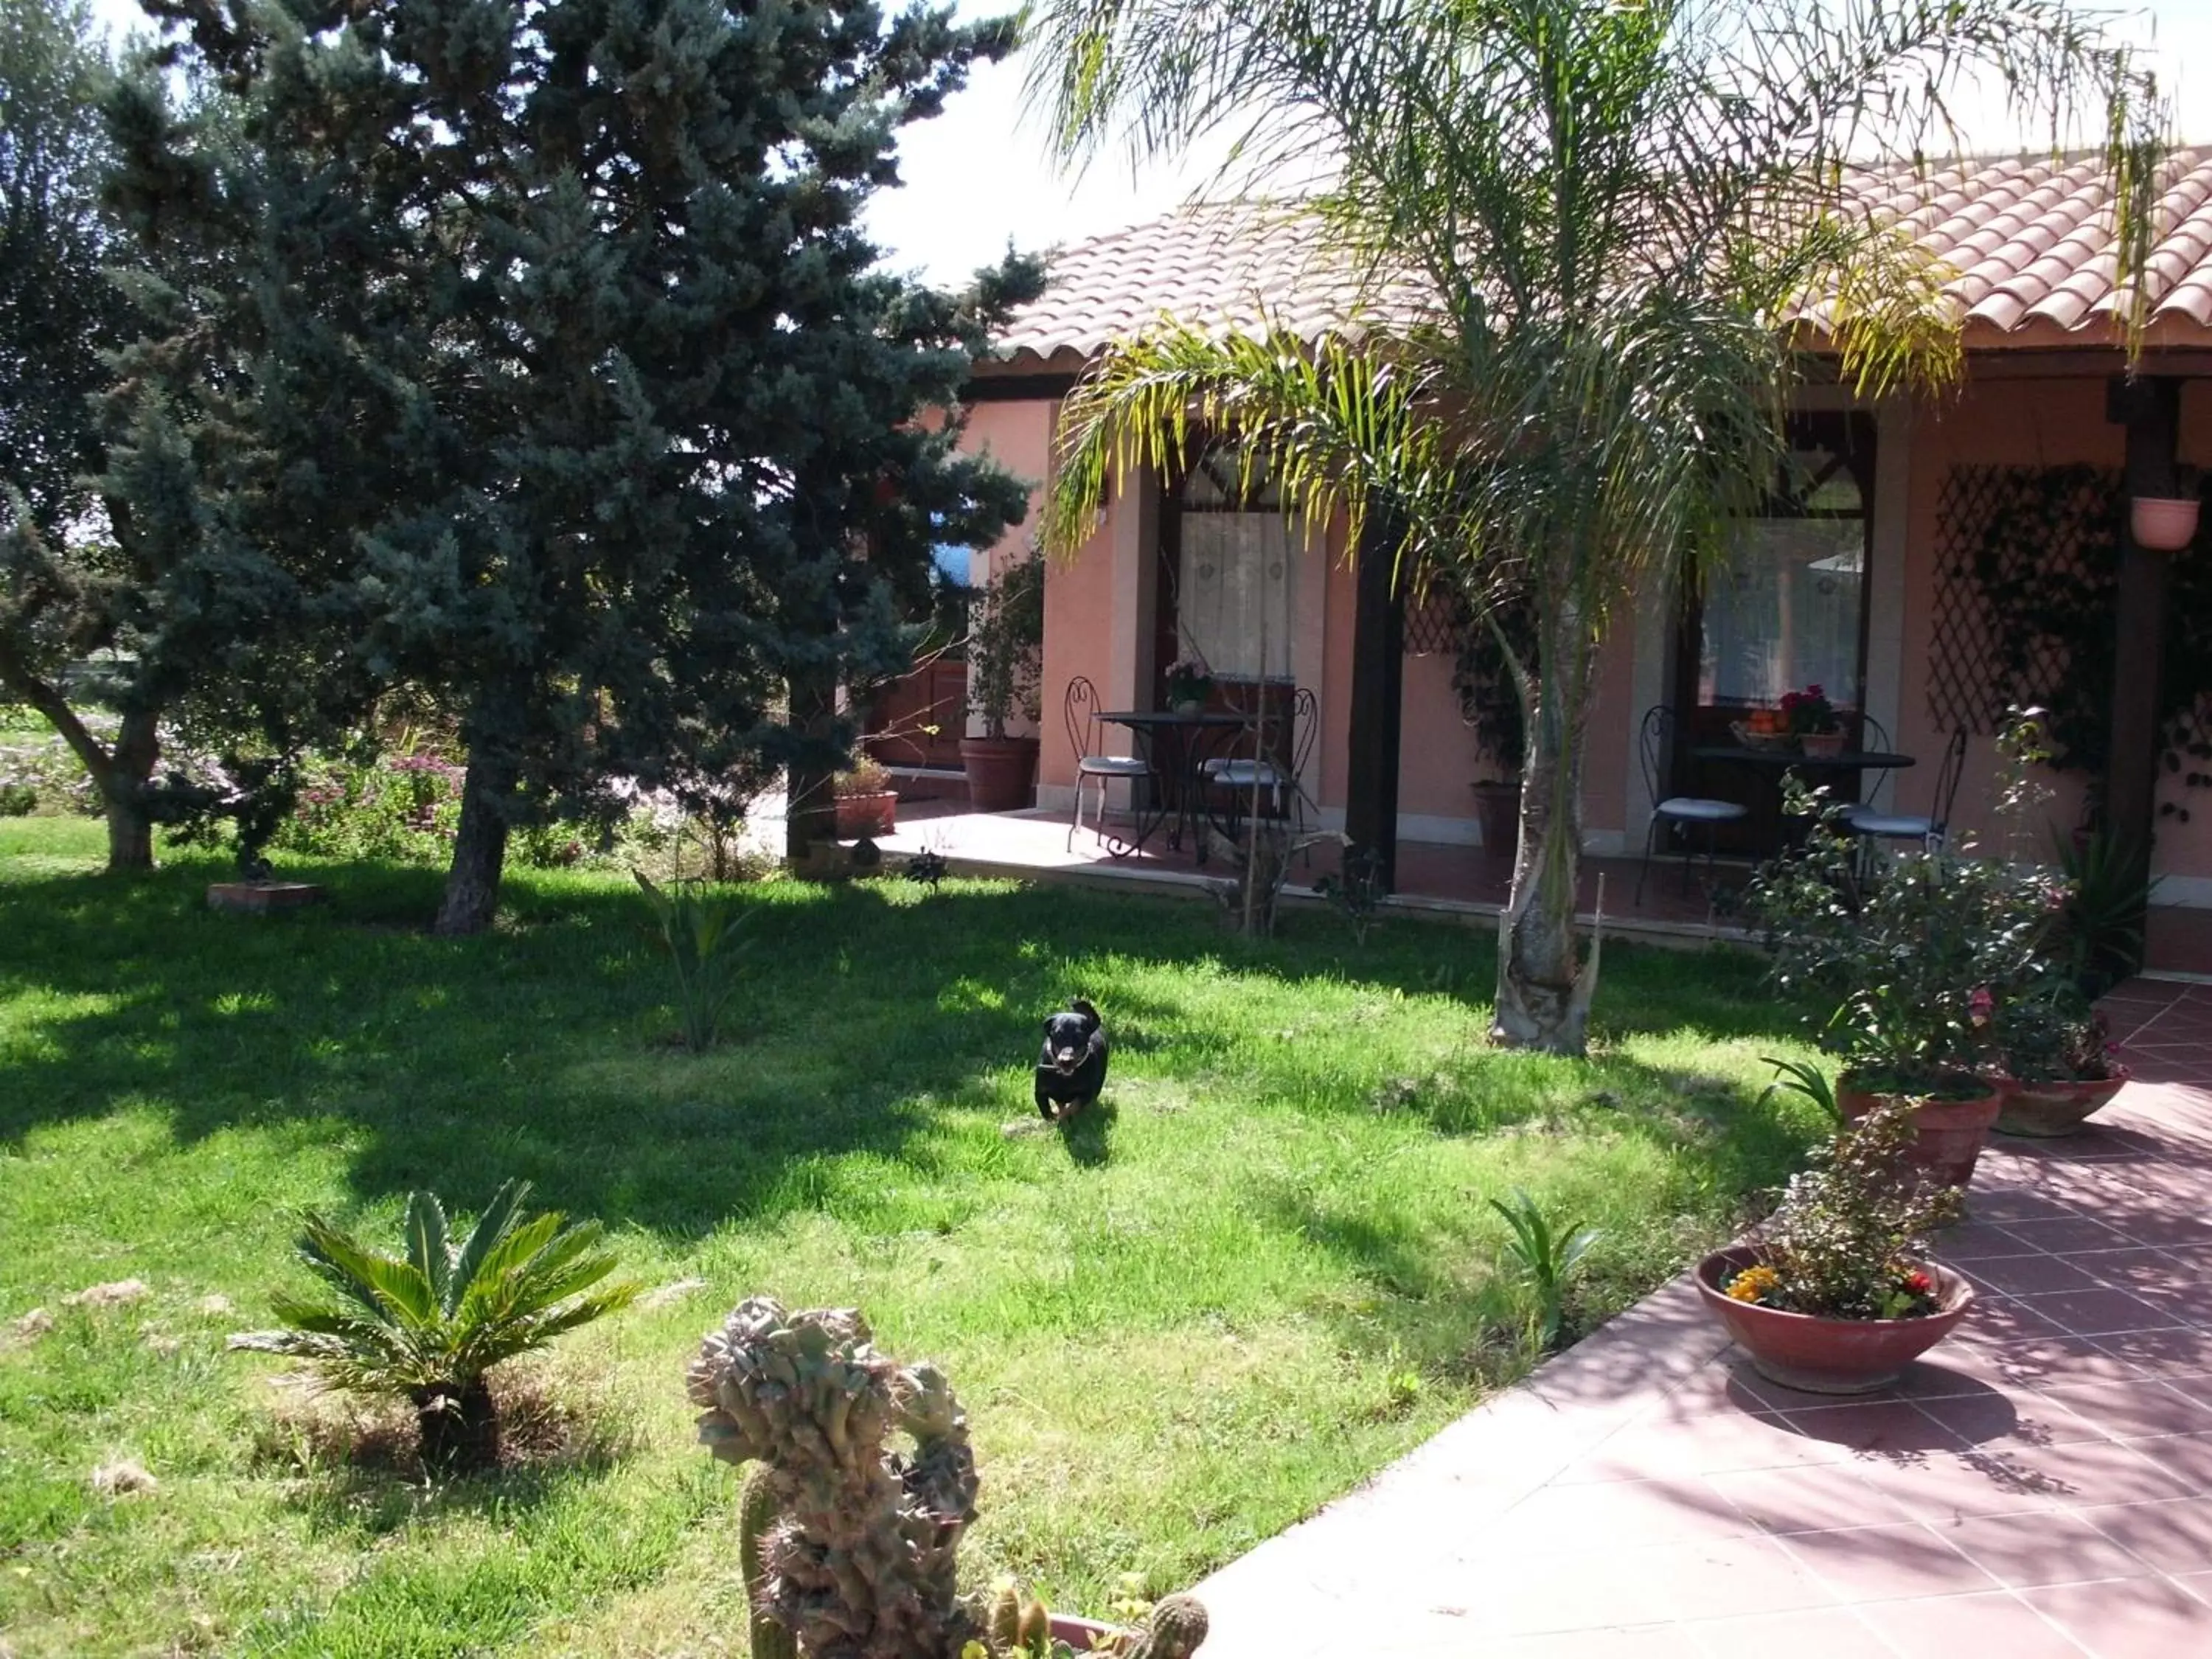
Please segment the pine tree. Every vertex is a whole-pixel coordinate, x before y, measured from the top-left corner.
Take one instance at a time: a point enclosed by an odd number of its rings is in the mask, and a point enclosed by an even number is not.
[[[114,209],[118,137],[169,130],[164,88],[118,82],[82,0],[0,0],[0,695],[25,702],[52,721],[95,781],[107,815],[111,871],[150,866],[155,821],[243,806],[218,781],[161,769],[164,731],[173,730],[234,761],[233,782],[273,771],[266,759],[307,741],[338,679],[310,674],[313,576],[325,549],[289,567],[235,521],[245,496],[217,503],[198,486],[210,468],[240,476],[268,459],[237,444],[219,390],[237,379],[239,359],[209,298],[234,283],[237,264],[206,239],[132,237]],[[197,125],[212,139],[228,130],[232,107],[217,88],[187,82]],[[206,168],[173,173],[164,181],[177,194],[205,187]]]
[[[82,665],[95,653],[129,647],[118,604],[129,577],[93,482],[106,456],[94,399],[108,379],[101,353],[125,339],[131,324],[123,292],[103,274],[114,249],[97,196],[106,154],[98,103],[110,70],[82,0],[0,0],[0,698],[22,702],[46,718],[64,738],[97,783],[109,814],[111,869],[141,868],[151,862],[150,832],[140,796],[157,758],[156,713],[143,698],[125,697],[122,726],[112,737],[98,730],[82,703]]]
[[[1021,514],[1023,487],[992,465],[956,453],[957,429],[920,417],[951,407],[989,326],[1037,285],[1035,266],[1012,259],[957,297],[882,270],[857,222],[871,191],[896,183],[895,137],[1012,42],[1007,21],[965,26],[919,6],[892,17],[861,0],[739,6],[705,0],[288,0],[281,11],[216,0],[152,0],[181,37],[179,50],[243,100],[234,152],[185,122],[141,122],[127,174],[133,222],[152,238],[225,240],[246,269],[223,326],[255,359],[223,410],[236,449],[265,462],[197,478],[192,505],[292,568],[313,541],[344,563],[318,623],[350,666],[340,679],[426,688],[454,708],[469,757],[460,823],[437,927],[460,933],[489,923],[512,826],[614,811],[629,786],[704,788],[735,768],[787,767],[799,790],[844,754],[850,732],[831,707],[836,684],[895,671],[911,641],[902,617],[924,591],[933,543],[986,543]]]

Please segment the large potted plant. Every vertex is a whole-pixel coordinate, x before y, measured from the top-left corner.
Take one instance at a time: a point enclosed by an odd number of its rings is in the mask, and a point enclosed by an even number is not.
[[[887,769],[873,759],[863,757],[847,770],[838,773],[833,781],[836,835],[840,840],[886,836],[895,832],[897,797]]]
[[[1786,1387],[1821,1394],[1856,1394],[1883,1387],[1960,1322],[1974,1299],[1971,1284],[1928,1255],[1925,1237],[1959,1213],[1960,1193],[1931,1180],[1914,1158],[1917,1129],[1910,1104],[1887,1099],[1838,1128],[1808,1170],[1793,1178],[1779,1206],[1747,1243],[1707,1255],[1694,1275],[1700,1297],[1765,1376]]]
[[[970,705],[983,723],[984,735],[963,739],[960,747],[971,807],[981,811],[1012,811],[1032,804],[1039,742],[1034,735],[1009,736],[1009,723],[1018,719],[1033,723],[1040,717],[1040,678],[1044,611],[1044,568],[1039,550],[1033,544],[1023,555],[1002,564],[984,588],[965,648]]]
[[[1846,1114],[1861,1115],[1881,1098],[1911,1102],[1919,1131],[1915,1154],[1939,1182],[1965,1185],[2001,1107],[1997,1011],[2040,994],[2059,971],[2051,954],[2051,921],[2063,902],[2063,884],[2038,869],[1980,854],[1972,844],[1902,854],[1870,885],[1856,866],[1857,848],[1838,810],[1793,780],[1784,793],[1786,810],[1811,821],[1802,848],[1762,869],[1746,905],[1773,948],[1776,980],[1829,1011],[1819,1031],[1821,1045],[1844,1062],[1837,1096]]]
[[[1454,681],[1463,722],[1474,731],[1490,775],[1472,783],[1480,842],[1486,854],[1510,858],[1517,851],[1522,771],[1526,750],[1522,693],[1515,666],[1533,672],[1536,665],[1536,645],[1532,614],[1525,591],[1516,591],[1500,599],[1479,617],[1462,614]]]
[[[2005,1074],[2001,1109],[1994,1126],[1997,1133],[2020,1137],[2048,1138],[2078,1133],[2090,1116],[2111,1102],[2129,1079],[2101,1014],[2094,1010],[2071,983],[2060,981],[2045,995],[2020,1001],[2003,1012],[2002,1022],[2002,1058]]]

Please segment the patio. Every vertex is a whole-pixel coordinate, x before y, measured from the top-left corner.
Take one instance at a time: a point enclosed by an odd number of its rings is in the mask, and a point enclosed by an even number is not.
[[[1571,1659],[1711,1659],[1786,1651],[1801,1659],[1916,1659],[2002,1653],[2008,1659],[2161,1659],[2212,1650],[2212,992],[2136,981],[2107,1004],[2139,1076],[2088,1133],[2068,1142],[1995,1142],[1975,1179],[1969,1220],[1948,1234],[1943,1254],[1978,1281],[1984,1300],[1965,1327],[1890,1392],[1838,1404],[1759,1381],[1708,1322],[1686,1279],[1675,1282],[1335,1505],[1231,1565],[1200,1588],[1214,1615],[1209,1659],[1336,1659],[1350,1654]]]
[[[880,843],[884,852],[901,857],[927,849],[945,855],[956,873],[1122,884],[1153,890],[1195,891],[1223,870],[1218,861],[1202,868],[1188,850],[1170,852],[1157,836],[1139,854],[1113,859],[1088,826],[1070,842],[1066,811],[1041,810],[998,814],[971,813],[961,799],[914,798],[902,778],[897,832]],[[1580,905],[1585,921],[1596,912],[1601,884],[1607,935],[1663,943],[1695,944],[1748,937],[1732,915],[1734,898],[1748,876],[1749,865],[1723,860],[1717,866],[1710,895],[1702,860],[1693,861],[1686,893],[1680,858],[1654,859],[1640,904],[1636,898],[1638,859],[1585,857],[1582,863]],[[1474,847],[1401,840],[1398,846],[1397,890],[1386,903],[1386,912],[1450,917],[1473,923],[1495,917],[1508,896],[1511,861]],[[2154,905],[2147,931],[2148,970],[2156,975],[2212,978],[2212,910]],[[1312,849],[1311,878],[1299,871],[1286,897],[1317,903],[1303,888],[1336,866],[1336,848],[1326,843]]]

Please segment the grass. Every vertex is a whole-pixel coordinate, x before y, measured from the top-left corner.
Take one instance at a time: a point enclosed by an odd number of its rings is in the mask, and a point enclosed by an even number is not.
[[[17,1654],[409,1655],[726,1653],[743,1648],[731,1476],[692,1444],[681,1373],[702,1333],[744,1293],[865,1307],[890,1352],[941,1360],[969,1407],[985,1479],[975,1570],[1024,1571],[1057,1607],[1103,1607],[1126,1570],[1164,1592],[1246,1550],[1406,1450],[1523,1366],[1524,1294],[1502,1261],[1505,1227],[1484,1200],[1525,1187],[1547,1210],[1600,1226],[1576,1310],[1584,1323],[1629,1301],[1724,1234],[1747,1191],[1779,1182],[1819,1126],[1802,1103],[1759,1099],[1770,1053],[1795,1029],[1747,958],[1608,949],[1595,1058],[1579,1064],[1485,1048],[1492,945],[1485,932],[1392,923],[1357,948],[1335,917],[1302,912],[1266,947],[1226,939],[1207,907],[995,884],[749,889],[753,965],[730,1011],[736,1040],[700,1060],[672,1046],[668,984],[627,877],[562,872],[513,877],[501,928],[471,942],[426,937],[437,872],[380,866],[325,870],[333,902],[313,915],[255,920],[207,912],[201,890],[222,862],[183,856],[142,882],[98,877],[98,824],[0,820],[0,1620]],[[265,1323],[301,1206],[391,1228],[410,1186],[471,1209],[512,1176],[532,1180],[538,1202],[607,1222],[631,1269],[671,1293],[568,1339],[514,1383],[581,1425],[529,1467],[434,1490],[345,1450],[260,1358],[223,1352],[228,1331]],[[1115,1042],[1106,1107],[1058,1130],[1037,1125],[1027,1096],[1039,1017],[1074,993],[1097,1001]],[[153,1474],[155,1491],[102,1496],[91,1471],[128,1458]],[[71,1291],[135,1277],[150,1288],[126,1306],[66,1306]],[[35,1307],[54,1320],[43,1335],[15,1328]]]

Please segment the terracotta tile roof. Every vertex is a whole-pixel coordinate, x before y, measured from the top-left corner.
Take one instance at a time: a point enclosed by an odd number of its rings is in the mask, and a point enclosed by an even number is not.
[[[1845,180],[1867,211],[1910,228],[1917,242],[1952,273],[1943,289],[1959,307],[1968,347],[2110,344],[2124,295],[2113,289],[2109,180],[2094,157],[2043,155],[1859,170]],[[1076,246],[1054,255],[1048,291],[1017,316],[999,342],[1000,356],[1015,365],[1088,359],[1112,338],[1152,326],[1164,314],[1213,331],[1255,331],[1263,310],[1310,340],[1342,325],[1357,290],[1350,272],[1322,246],[1315,222],[1294,208],[1229,204],[1186,209]],[[2174,149],[2161,167],[2156,244],[2148,269],[2151,343],[2212,345],[2212,146]],[[1379,296],[1382,310],[1401,314],[1417,302],[1418,290],[1402,283]]]

